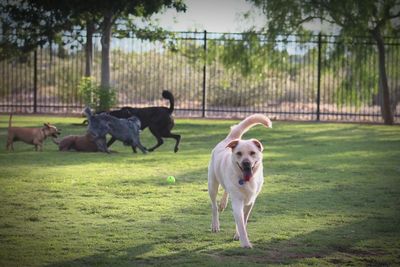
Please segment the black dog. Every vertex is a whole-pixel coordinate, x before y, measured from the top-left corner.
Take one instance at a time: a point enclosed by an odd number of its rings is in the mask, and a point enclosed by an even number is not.
[[[149,151],[153,151],[164,143],[162,138],[174,138],[176,141],[174,152],[177,152],[179,148],[178,147],[180,142],[181,136],[176,134],[171,133],[171,129],[172,129],[174,125],[174,121],[171,115],[174,109],[174,98],[171,92],[164,90],[162,93],[162,97],[170,101],[170,108],[162,107],[152,107],[140,108],[124,107],[120,109],[109,112],[107,113],[113,116],[119,118],[128,118],[132,116],[138,117],[141,123],[141,128],[142,130],[148,127],[151,133],[155,136],[157,140],[157,144],[153,147],[147,150]],[[113,136],[108,143],[107,146],[109,146],[116,140]]]
[[[119,119],[104,113],[94,115],[88,107],[84,108],[84,112],[87,117],[89,125],[88,128],[88,132],[92,135],[97,146],[100,151],[110,153],[106,144],[106,135],[109,134],[112,136],[113,140],[118,140],[122,141],[124,145],[128,145],[132,147],[134,153],[136,153],[136,146],[144,153],[148,153],[140,142],[139,135],[141,124],[139,119],[135,116],[131,116],[126,119]]]

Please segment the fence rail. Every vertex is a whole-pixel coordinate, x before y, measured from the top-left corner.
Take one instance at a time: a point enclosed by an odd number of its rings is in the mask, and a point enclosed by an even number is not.
[[[265,113],[276,119],[304,120],[382,122],[381,113],[382,98],[379,87],[377,50],[373,41],[365,37],[358,37],[351,40],[340,40],[335,36],[292,36],[271,42],[265,36],[252,34],[227,34],[200,32],[178,32],[163,42],[142,40],[135,38],[113,39],[111,57],[111,82],[117,93],[117,108],[124,106],[140,106],[169,105],[161,96],[162,89],[169,89],[176,97],[176,116],[220,118],[242,117],[255,112]],[[67,46],[47,45],[29,54],[16,58],[0,61],[0,112],[31,113],[80,113],[84,105],[77,86],[84,73],[85,56],[82,44],[72,42]],[[398,66],[400,59],[400,39],[386,38],[386,62],[392,105],[396,123],[400,123],[400,70]],[[99,82],[101,58],[100,40],[97,36],[94,40],[93,75]]]

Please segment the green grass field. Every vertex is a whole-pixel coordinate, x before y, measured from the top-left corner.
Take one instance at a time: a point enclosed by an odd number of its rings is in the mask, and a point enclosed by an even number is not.
[[[117,143],[112,146],[113,154],[92,153],[58,152],[51,140],[46,140],[43,152],[35,152],[32,146],[17,142],[13,153],[5,151],[8,117],[3,115],[0,119],[0,236],[0,266],[143,266],[148,265],[171,266],[257,266],[289,264],[294,266],[311,265],[320,266],[339,265],[400,266],[400,127],[375,125],[306,123],[275,122],[272,130],[257,126],[244,136],[258,138],[265,145],[264,158],[265,185],[257,201],[248,226],[249,237],[255,247],[251,250],[239,248],[239,241],[233,241],[234,222],[230,206],[221,216],[221,233],[215,234],[210,232],[211,212],[207,190],[207,167],[212,147],[225,137],[234,121],[210,120],[177,120],[174,132],[183,135],[179,153],[173,154],[174,141],[170,139],[157,151],[147,154],[133,154],[130,148]],[[63,134],[82,134],[86,128],[71,124],[82,122],[80,118],[41,117],[36,116],[14,116],[14,126],[37,126],[48,121],[62,129]],[[153,136],[146,129],[142,135],[142,143],[148,147],[155,143]],[[176,176],[176,183],[170,186],[165,180],[168,175]]]

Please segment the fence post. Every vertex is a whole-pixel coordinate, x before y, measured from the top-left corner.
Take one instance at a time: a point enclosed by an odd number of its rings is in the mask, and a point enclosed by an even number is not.
[[[321,89],[321,71],[322,59],[321,55],[322,45],[322,40],[321,33],[319,33],[318,38],[318,61],[317,80],[317,109],[316,113],[317,117],[316,120],[319,121],[320,121],[320,107]]]
[[[34,53],[34,61],[33,84],[33,112],[36,113],[37,113],[37,77],[37,51],[35,48]]]
[[[204,33],[204,37],[203,40],[204,44],[203,45],[204,53],[204,57],[203,74],[203,81],[202,104],[202,117],[205,118],[206,99],[206,73],[207,55],[207,32],[205,29]]]

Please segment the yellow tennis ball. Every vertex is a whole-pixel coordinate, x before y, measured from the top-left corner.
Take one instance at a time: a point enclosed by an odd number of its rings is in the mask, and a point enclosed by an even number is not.
[[[175,183],[176,180],[174,176],[169,176],[167,177],[167,181],[170,185],[171,184]]]

